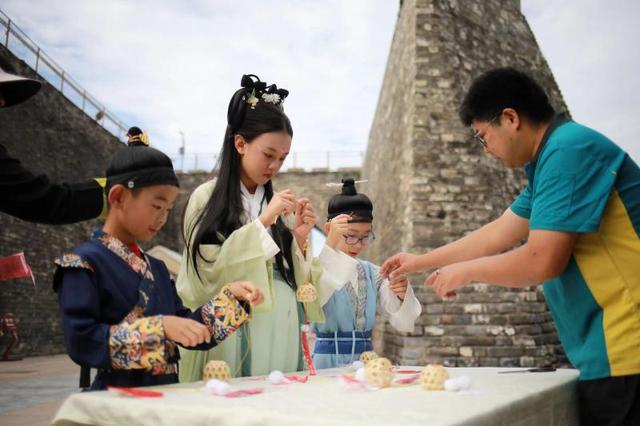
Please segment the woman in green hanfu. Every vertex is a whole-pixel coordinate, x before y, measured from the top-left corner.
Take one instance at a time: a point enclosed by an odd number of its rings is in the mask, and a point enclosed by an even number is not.
[[[290,149],[293,134],[291,124],[283,109],[283,102],[289,92],[274,85],[268,86],[253,75],[245,75],[229,104],[226,131],[217,171],[217,177],[199,186],[190,197],[184,216],[183,229],[186,244],[182,263],[176,286],[179,294],[187,307],[199,307],[220,290],[225,283],[241,280],[250,281],[262,290],[266,301],[253,311],[253,320],[213,350],[200,352],[181,349],[180,380],[184,382],[201,380],[204,365],[210,360],[225,360],[234,376],[264,375],[276,370],[287,372],[303,370],[300,325],[305,321],[324,322],[323,312],[317,301],[299,303],[296,297],[296,289],[317,285],[321,274],[321,267],[307,251],[308,236],[317,219],[309,199],[297,199],[289,189],[275,194],[271,181],[281,167]]]

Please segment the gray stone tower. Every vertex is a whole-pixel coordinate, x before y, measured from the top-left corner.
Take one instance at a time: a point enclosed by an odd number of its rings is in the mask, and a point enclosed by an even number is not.
[[[363,175],[370,180],[366,190],[374,201],[378,240],[369,250],[370,259],[379,263],[397,251],[422,253],[456,239],[497,217],[509,206],[524,185],[524,175],[519,171],[508,170],[484,154],[479,144],[472,141],[470,130],[460,123],[457,110],[472,79],[488,69],[501,66],[513,66],[531,73],[548,91],[556,109],[567,111],[556,83],[516,0],[459,1],[455,0],[404,0],[401,4],[384,80],[371,130]],[[416,365],[439,360],[450,366],[529,366],[563,362],[564,358],[551,317],[540,289],[507,290],[478,283],[460,292],[455,302],[442,302],[432,291],[423,289],[424,276],[414,277],[412,283],[423,305],[423,313],[411,335],[401,335],[380,320],[376,332],[376,349],[397,362]]]

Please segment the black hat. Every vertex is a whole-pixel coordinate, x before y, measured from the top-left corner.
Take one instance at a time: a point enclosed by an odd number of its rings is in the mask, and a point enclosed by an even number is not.
[[[131,127],[127,133],[129,139],[128,146],[117,152],[112,158],[106,172],[107,184],[107,190],[117,184],[121,184],[130,189],[134,189],[156,185],[171,185],[179,187],[179,182],[174,170],[172,161],[166,154],[154,148],[148,147],[148,139],[143,131],[137,127]]]
[[[341,180],[343,184],[341,193],[335,195],[329,200],[328,207],[328,221],[341,214],[347,214],[353,217],[351,222],[361,222],[370,223],[373,219],[373,206],[371,201],[366,195],[357,193],[355,186],[355,182],[353,178],[345,178]]]
[[[41,86],[39,81],[14,75],[6,72],[0,68],[0,97],[5,100],[3,107],[9,107],[20,103],[26,100],[38,92]]]

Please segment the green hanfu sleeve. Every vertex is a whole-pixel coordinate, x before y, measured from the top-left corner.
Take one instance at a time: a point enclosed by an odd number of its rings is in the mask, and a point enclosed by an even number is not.
[[[227,284],[236,281],[250,281],[264,293],[264,303],[254,308],[254,312],[269,312],[273,307],[272,276],[272,260],[266,257],[259,229],[254,221],[233,232],[221,245],[215,244],[202,244],[199,248],[200,253],[197,258],[198,274],[196,272],[187,250],[183,251],[183,259],[176,283],[176,287],[179,295],[187,307],[194,309],[206,303]],[[196,189],[190,198],[185,214],[183,233],[190,240],[185,243],[191,246],[195,232],[190,232],[194,222],[206,205],[214,188],[215,181],[209,181]]]
[[[292,249],[296,282],[298,286],[307,283],[311,283],[316,289],[316,294],[319,295],[319,285],[322,274],[322,268],[318,259],[312,258],[310,253],[307,254],[308,259],[305,259],[294,238],[292,242]],[[304,305],[308,322],[325,323],[324,313],[318,296],[314,302],[305,302]]]

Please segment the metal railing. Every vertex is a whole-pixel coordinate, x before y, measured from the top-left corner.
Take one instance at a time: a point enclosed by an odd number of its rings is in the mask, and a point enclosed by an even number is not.
[[[0,43],[35,70],[39,75],[62,93],[68,99],[112,134],[122,140],[127,130],[123,122],[107,109],[74,80],[49,56],[14,23],[4,12],[0,9]]]
[[[303,170],[307,171],[318,170],[328,170],[333,171],[345,168],[358,168],[362,167],[364,160],[364,151],[303,151],[299,152],[292,152],[287,158],[281,171]],[[189,153],[184,155],[177,155],[172,157],[173,164],[176,169],[184,172],[197,170],[212,171],[216,165],[218,158],[218,153]]]

